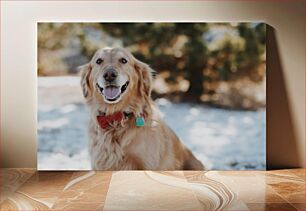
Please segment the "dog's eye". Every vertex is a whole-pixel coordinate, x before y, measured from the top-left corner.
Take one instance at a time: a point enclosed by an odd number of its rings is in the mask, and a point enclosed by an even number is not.
[[[104,61],[100,58],[98,58],[96,61],[97,64],[100,64]]]
[[[124,58],[121,58],[120,61],[121,63],[126,64],[127,62],[128,61]]]

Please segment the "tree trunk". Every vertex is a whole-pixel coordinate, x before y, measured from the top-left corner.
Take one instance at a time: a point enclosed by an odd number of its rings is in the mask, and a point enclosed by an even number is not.
[[[187,65],[188,71],[188,77],[187,77],[190,83],[190,85],[185,97],[187,100],[196,101],[200,102],[200,97],[204,91],[203,86],[204,78],[203,73],[203,69],[205,65],[206,61],[205,54],[205,48],[202,41],[202,36],[199,36],[199,37],[191,39],[187,46],[188,52],[188,63],[187,61],[188,67]]]

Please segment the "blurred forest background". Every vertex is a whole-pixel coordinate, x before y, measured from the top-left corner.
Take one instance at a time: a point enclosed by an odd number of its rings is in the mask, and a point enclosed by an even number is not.
[[[79,75],[77,67],[89,61],[97,49],[107,46],[119,46],[127,48],[137,58],[149,64],[158,73],[154,82],[153,98],[166,98],[174,102],[197,102],[209,104],[215,106],[241,110],[256,110],[266,106],[266,25],[262,23],[38,23],[38,76]]]

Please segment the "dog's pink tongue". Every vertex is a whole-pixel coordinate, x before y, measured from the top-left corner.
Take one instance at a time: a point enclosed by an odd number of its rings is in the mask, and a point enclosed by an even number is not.
[[[106,87],[104,90],[104,95],[109,99],[115,99],[120,93],[120,89],[117,87],[109,86],[111,87]]]

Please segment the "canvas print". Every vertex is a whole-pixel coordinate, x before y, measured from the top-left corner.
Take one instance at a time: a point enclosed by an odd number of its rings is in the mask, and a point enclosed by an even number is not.
[[[213,169],[224,170],[264,170],[266,166],[266,24],[258,22],[202,23],[99,23],[39,22],[37,26],[38,38],[38,70],[38,170],[209,170]]]

